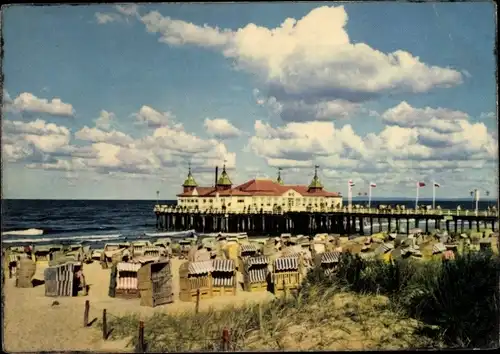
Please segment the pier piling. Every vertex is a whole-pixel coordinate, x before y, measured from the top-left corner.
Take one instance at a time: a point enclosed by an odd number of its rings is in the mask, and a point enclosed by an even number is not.
[[[180,231],[193,229],[197,232],[207,233],[220,232],[246,232],[250,235],[277,235],[284,233],[312,235],[318,233],[333,233],[345,235],[365,234],[365,222],[369,223],[369,231],[371,235],[375,232],[374,223],[378,221],[378,230],[382,233],[383,225],[387,222],[389,231],[394,231],[394,225],[397,232],[401,231],[401,223],[406,221],[406,231],[408,235],[410,228],[410,219],[415,219],[415,227],[418,227],[420,221],[425,222],[425,232],[429,233],[429,219],[435,222],[435,228],[440,229],[444,219],[446,231],[450,232],[450,222],[454,223],[454,233],[458,232],[458,222],[460,222],[462,233],[466,223],[469,223],[469,229],[472,229],[472,223],[476,221],[476,228],[491,226],[492,231],[496,229],[497,216],[486,214],[482,215],[466,214],[457,215],[441,213],[393,211],[380,210],[375,212],[364,210],[350,212],[343,210],[312,212],[264,212],[260,211],[250,212],[213,212],[187,211],[166,207],[162,210],[155,210],[157,230],[168,231]]]

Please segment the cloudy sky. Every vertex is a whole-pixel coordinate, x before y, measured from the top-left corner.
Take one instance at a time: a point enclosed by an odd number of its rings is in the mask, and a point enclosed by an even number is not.
[[[256,177],[275,177],[279,166],[286,183],[309,183],[317,163],[320,167],[320,177],[328,190],[346,193],[348,178],[356,182],[355,193],[366,191],[370,181],[378,184],[373,196],[414,197],[416,181],[440,182],[439,197],[468,197],[471,187],[497,194],[497,121],[494,43],[495,17],[492,3],[411,4],[407,3],[304,3],[260,4],[157,5],[9,7],[3,12],[4,58],[3,120],[2,127],[3,197],[8,198],[54,198],[155,199],[158,189],[162,198],[173,198],[183,182],[190,161],[198,183],[212,185],[214,167],[226,163],[234,184]],[[419,195],[430,198],[433,189],[423,187]]]

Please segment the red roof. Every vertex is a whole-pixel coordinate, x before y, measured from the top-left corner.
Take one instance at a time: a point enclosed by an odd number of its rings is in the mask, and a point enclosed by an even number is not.
[[[300,194],[304,196],[314,196],[335,197],[339,197],[341,193],[333,192],[329,192],[325,190],[321,189],[310,190],[308,186],[302,185],[291,185],[287,186],[284,186],[294,190]]]
[[[220,197],[225,196],[281,196],[289,190],[293,190],[304,196],[340,197],[340,193],[330,192],[320,189],[309,189],[309,187],[305,185],[282,185],[270,179],[252,179],[252,180],[228,190],[221,190],[218,192]],[[215,187],[196,187],[199,196],[208,197],[212,196],[215,197],[216,191]],[[193,191],[179,194],[178,197],[193,196]]]
[[[196,190],[199,196],[203,196],[215,191],[215,187],[195,187]],[[193,190],[182,193],[177,195],[177,196],[181,197],[188,196],[193,196],[194,188]]]

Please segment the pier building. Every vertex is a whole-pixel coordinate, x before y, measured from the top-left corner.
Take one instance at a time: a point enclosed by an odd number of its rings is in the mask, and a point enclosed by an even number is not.
[[[177,195],[177,206],[184,211],[218,211],[231,213],[236,212],[279,212],[324,211],[342,208],[342,197],[339,193],[326,191],[318,176],[318,166],[315,166],[315,174],[309,185],[293,185],[285,184],[281,176],[281,170],[278,171],[278,175],[276,180],[265,178],[256,178],[234,187],[224,165],[221,175],[218,177],[218,170],[216,166],[214,186],[208,187],[198,186],[189,167],[188,175],[183,184],[183,192]]]
[[[315,173],[310,185],[285,185],[279,170],[276,180],[256,178],[234,187],[224,165],[220,177],[216,167],[214,187],[199,187],[190,169],[183,185],[183,192],[177,196],[177,205],[156,205],[154,209],[156,216],[156,229],[164,231],[194,230],[201,233],[224,232],[245,232],[250,235],[277,235],[284,233],[311,235],[317,233],[331,233],[344,235],[361,234],[371,234],[382,231],[382,224],[391,225],[390,230],[403,230],[409,234],[410,222],[416,225],[425,224],[424,231],[429,232],[429,224],[433,224],[434,228],[456,233],[473,229],[473,224],[478,232],[481,227],[497,230],[498,212],[489,210],[473,212],[458,210],[425,209],[363,208],[350,209],[342,205],[342,196],[338,193],[325,191],[318,175],[318,166],[315,166]]]

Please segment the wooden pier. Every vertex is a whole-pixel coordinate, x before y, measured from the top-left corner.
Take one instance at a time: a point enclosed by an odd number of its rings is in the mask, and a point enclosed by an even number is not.
[[[371,234],[382,231],[382,224],[396,225],[389,230],[404,228],[408,234],[410,230],[410,220],[415,219],[415,225],[419,226],[419,221],[425,221],[424,231],[429,233],[429,221],[434,221],[434,228],[451,232],[463,232],[467,229],[472,229],[474,223],[478,233],[481,226],[495,231],[498,218],[498,213],[482,211],[477,213],[471,212],[444,211],[384,210],[368,209],[352,211],[341,210],[320,212],[284,212],[276,213],[268,212],[256,213],[206,212],[180,210],[174,207],[156,206],[154,210],[156,215],[156,229],[163,231],[175,231],[194,230],[201,233],[210,233],[221,232],[230,233],[245,232],[251,235],[277,235],[284,233],[311,235],[319,233],[328,233],[346,235],[361,234]],[[374,227],[376,222],[379,227]]]

